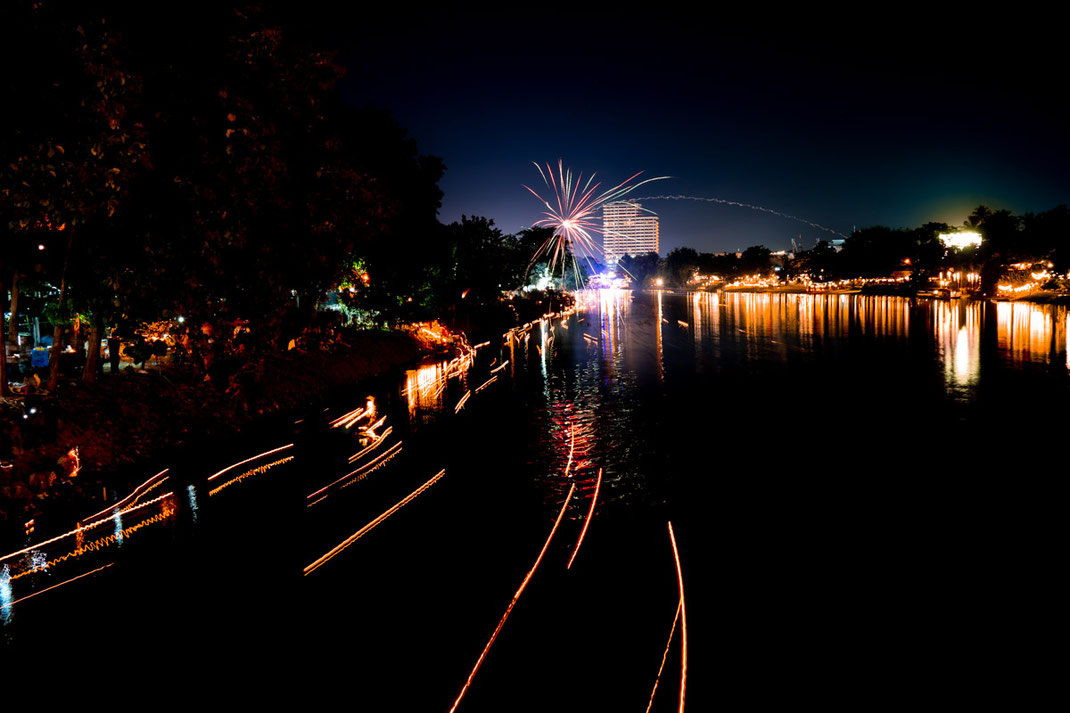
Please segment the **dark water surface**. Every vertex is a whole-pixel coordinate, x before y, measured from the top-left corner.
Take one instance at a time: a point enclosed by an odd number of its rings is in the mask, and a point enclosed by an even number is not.
[[[603,292],[587,295],[575,316],[534,325],[528,336],[483,347],[471,371],[443,382],[443,365],[426,366],[372,395],[392,434],[369,457],[347,464],[368,441],[328,423],[364,403],[356,397],[294,425],[294,433],[193,455],[172,471],[171,498],[153,504],[167,519],[89,555],[10,581],[0,633],[12,687],[33,690],[34,675],[79,683],[78,693],[155,695],[158,702],[270,704],[377,710],[448,711],[543,545],[572,484],[576,489],[553,541],[458,707],[462,711],[559,710],[645,710],[679,601],[676,573],[666,522],[673,521],[685,586],[688,645],[687,710],[752,709],[803,703],[836,709],[983,699],[1008,692],[1025,668],[1042,677],[1037,637],[1052,628],[1045,605],[1055,588],[1063,501],[1054,486],[1063,476],[1070,390],[1065,308],[849,296]],[[445,475],[378,526],[305,577],[306,567],[443,470]],[[252,462],[251,467],[294,457],[208,495],[225,478],[205,479],[228,464],[293,441],[293,448]],[[676,710],[680,684],[680,629],[676,630],[653,710]],[[400,441],[401,454],[355,482],[341,481],[315,504],[307,497]],[[565,570],[587,516],[599,468],[604,474],[595,514],[571,569]],[[102,566],[100,571],[50,591],[41,590]],[[474,393],[507,358],[497,381]]]

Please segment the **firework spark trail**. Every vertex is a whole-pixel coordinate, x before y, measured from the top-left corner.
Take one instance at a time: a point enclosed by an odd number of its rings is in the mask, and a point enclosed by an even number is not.
[[[553,527],[550,532],[548,537],[533,566],[524,579],[476,663],[456,700],[451,708],[449,713],[454,713],[471,684],[473,679],[519,598],[533,576],[547,550],[562,519],[575,489],[575,484],[573,484],[566,498]]]
[[[698,202],[705,202],[745,208],[770,214],[799,222],[843,238],[849,237],[840,232],[806,219],[760,206],[746,203],[716,198],[675,195],[662,195],[660,196],[651,196],[634,199],[638,201],[663,200],[686,200]]]
[[[598,477],[596,483],[596,487],[593,495],[589,512],[573,552],[567,564],[566,569],[570,569],[571,565],[577,554],[582,543],[589,525],[594,513],[602,477],[602,469],[600,468],[598,473]]]
[[[537,162],[535,165],[546,187],[551,191],[557,207],[529,186],[523,186],[545,206],[544,216],[532,225],[552,227],[554,231],[553,235],[539,247],[529,264],[529,268],[541,256],[545,254],[550,258],[550,272],[553,273],[560,260],[563,274],[567,257],[571,251],[573,261],[578,267],[577,253],[590,264],[592,259],[602,250],[590,233],[602,231],[596,214],[604,203],[621,199],[642,185],[669,177],[665,176],[648,178],[632,184],[643,172],[637,173],[611,188],[599,193],[600,183],[594,183],[595,173],[584,184],[582,173],[573,176],[571,169],[564,169],[563,162],[559,160],[556,175],[550,165],[546,164],[546,172]]]
[[[679,621],[681,610],[681,604],[678,604],[666,646],[658,673],[656,677],[646,712],[649,713],[652,707],[654,699],[661,675],[664,668],[671,645],[678,619]]]
[[[682,643],[681,652],[681,679],[679,699],[679,713],[684,713],[687,666],[687,644],[686,611],[681,564],[679,558],[677,546],[671,522],[667,524],[673,551],[678,579],[680,598],[679,604],[681,617]]]

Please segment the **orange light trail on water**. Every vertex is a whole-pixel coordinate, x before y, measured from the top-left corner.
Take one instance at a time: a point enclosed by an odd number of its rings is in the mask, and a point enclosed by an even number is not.
[[[80,535],[103,524],[112,522],[114,514],[88,524],[80,526],[68,532],[0,557],[0,562],[15,558],[21,555],[37,550],[71,536]],[[116,513],[121,516],[142,509],[172,495],[171,491],[151,500],[137,505],[133,505]],[[66,555],[55,562],[67,559]],[[36,570],[29,570],[28,573]],[[13,580],[17,576],[12,576]]]
[[[227,472],[247,463],[251,462],[265,456],[293,447],[294,443],[291,443],[265,452],[249,458],[229,466],[207,478],[209,482],[217,478]]]
[[[400,452],[403,441],[398,441],[386,451],[364,465],[349,473],[341,477],[320,489],[306,496],[306,500],[311,500],[317,496],[322,494],[332,487],[352,476],[360,474],[367,471],[373,470],[387,461]]]
[[[49,591],[65,585],[82,578],[91,575],[115,564],[113,562],[59,583],[38,591],[32,593],[20,598],[5,604],[0,604],[0,610],[12,607],[16,604]]]
[[[595,491],[593,495],[589,512],[573,552],[568,562],[566,569],[570,569],[571,565],[579,550],[584,538],[594,513],[602,477],[602,469],[600,468],[598,474]]]
[[[680,617],[681,610],[681,606],[678,602],[678,604],[672,625],[659,670],[655,680],[646,712],[649,713],[652,707],[654,699],[661,675],[665,665],[675,631],[676,625]]]
[[[570,429],[571,434],[570,449],[566,466],[564,473],[564,477],[568,478],[568,474],[573,461],[575,438],[575,427],[573,423]]]
[[[294,460],[294,456],[288,456],[273,462],[266,463],[246,471],[235,477],[209,490],[209,497],[213,497],[221,491],[233,484],[241,481],[249,477],[255,476],[263,473],[278,465],[282,465]]]
[[[679,699],[679,713],[684,712],[687,668],[687,644],[686,611],[682,572],[678,551],[673,529],[670,521],[668,527],[677,572],[680,597],[679,605],[681,618],[682,641],[681,654],[681,679]]]
[[[484,660],[516,603],[536,571],[544,556],[564,515],[566,509],[575,489],[575,485],[573,483],[550,533],[534,564],[521,584],[477,661],[461,691],[450,710],[450,713],[454,713],[471,684],[473,679]]]
[[[446,473],[444,468],[425,483],[385,512],[319,558],[304,568],[303,573],[307,576],[369,532],[440,479]]]
[[[374,423],[368,426],[359,429],[363,434],[373,438],[377,438],[376,430],[386,422],[388,416],[384,416]]]
[[[485,389],[497,380],[497,376],[492,376],[489,380],[482,385],[476,389],[474,393],[478,393]]]
[[[169,469],[165,469],[153,476],[137,487],[123,499],[96,513],[84,519],[87,522],[92,523],[98,518],[117,509],[121,509],[125,507],[129,504],[134,504],[143,495],[152,489],[163,483],[167,478],[157,480],[169,472]],[[110,519],[111,515],[109,514],[106,519]]]
[[[471,391],[467,391],[464,396],[460,399],[455,408],[455,413],[459,413],[459,412],[464,406],[470,397],[471,395]]]
[[[496,374],[497,372],[502,370],[510,363],[507,358],[501,365],[494,369],[489,372],[491,374]]]
[[[382,434],[374,439],[372,443],[362,450],[349,457],[348,462],[351,464],[367,453],[381,445],[384,441],[392,432],[392,427],[388,427]]]
[[[332,428],[342,426],[347,428],[365,415],[365,407],[360,407],[349,412],[329,423]]]
[[[162,511],[134,525],[123,528],[115,533],[100,537],[87,544],[78,544],[75,549],[64,554],[44,561],[41,565],[9,576],[9,581],[14,581],[28,575],[44,570],[73,558],[77,558],[88,552],[94,552],[116,543],[120,543],[126,538],[143,528],[171,518],[174,513],[174,509],[165,505]],[[140,505],[132,507],[120,514],[127,514],[174,496],[174,492],[169,492]],[[89,528],[82,528],[54,539],[59,539]],[[111,522],[111,518],[99,521],[95,524]]]

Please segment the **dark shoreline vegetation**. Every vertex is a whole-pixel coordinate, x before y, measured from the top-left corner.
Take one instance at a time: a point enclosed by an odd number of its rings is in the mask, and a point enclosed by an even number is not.
[[[406,333],[434,320],[476,344],[568,304],[568,295],[533,288],[574,286],[605,267],[582,262],[576,275],[554,277],[533,255],[554,233],[546,227],[505,234],[484,216],[440,223],[442,159],[424,154],[385,111],[344,104],[339,87],[348,71],[285,10],[217,4],[166,18],[93,4],[65,5],[15,0],[0,7],[0,56],[12,70],[1,81],[9,102],[0,118],[0,341],[6,354],[0,362],[0,542],[19,538],[28,518],[59,519],[81,503],[130,486],[123,472],[187,441],[226,437],[268,415],[290,412],[341,388],[410,363],[422,352]],[[1070,216],[1065,205],[1025,216],[980,206],[960,229],[932,222],[913,230],[876,226],[855,231],[838,246],[828,242],[788,255],[756,245],[738,254],[704,254],[690,248],[624,258],[621,263],[637,289],[661,283],[676,289],[718,289],[731,281],[752,280],[738,289],[790,291],[792,281],[826,288],[840,280],[900,280],[895,285],[867,284],[861,290],[922,292],[943,281],[975,296],[998,297],[1001,283],[1010,297],[1037,300],[1066,299],[1070,261]],[[979,232],[979,248],[945,249],[937,235],[962,229]]]
[[[18,546],[24,538],[24,522],[35,520],[35,534],[63,531],[83,515],[126,494],[147,476],[154,464],[165,463],[185,449],[217,446],[232,438],[270,428],[272,421],[303,415],[346,393],[357,394],[371,382],[418,365],[422,360],[447,358],[456,351],[452,343],[441,344],[421,337],[419,328],[385,331],[340,329],[311,349],[298,348],[248,361],[234,359],[215,372],[216,381],[228,384],[225,390],[198,378],[196,371],[170,366],[136,369],[132,366],[94,382],[62,380],[58,392],[31,396],[21,404],[12,399],[0,399],[4,414],[0,439],[15,455],[5,455],[5,468],[0,477],[0,545]],[[473,339],[491,339],[514,326],[540,318],[548,311],[566,309],[574,303],[570,294],[538,291],[463,313],[461,317]]]

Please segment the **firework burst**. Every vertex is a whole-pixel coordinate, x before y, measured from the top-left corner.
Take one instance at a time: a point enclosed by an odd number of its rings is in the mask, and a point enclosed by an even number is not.
[[[538,248],[529,265],[544,257],[549,259],[551,275],[560,267],[563,278],[567,262],[571,258],[576,269],[577,283],[579,274],[577,256],[591,265],[592,258],[597,258],[604,252],[592,233],[602,233],[598,212],[603,204],[622,199],[634,190],[648,183],[666,178],[668,176],[652,177],[633,183],[643,172],[637,173],[614,187],[600,192],[601,183],[595,183],[595,173],[584,182],[582,173],[574,175],[571,169],[565,169],[559,160],[556,174],[549,164],[544,168],[534,163],[546,187],[552,194],[550,201],[528,186],[523,186],[545,206],[544,217],[534,222],[536,226],[553,228],[553,235]]]

